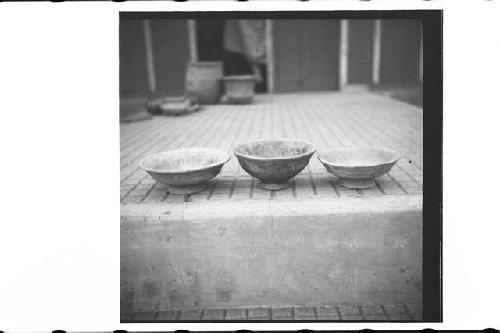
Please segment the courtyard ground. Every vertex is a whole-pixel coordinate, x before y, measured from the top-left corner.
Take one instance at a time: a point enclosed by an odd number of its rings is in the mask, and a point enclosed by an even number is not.
[[[214,200],[272,199],[323,196],[329,197],[362,196],[371,197],[387,195],[418,195],[422,193],[423,135],[423,114],[420,108],[382,96],[365,92],[361,93],[325,93],[258,96],[254,104],[241,106],[225,105],[206,106],[203,110],[186,116],[172,117],[157,116],[151,120],[121,125],[121,171],[121,204],[173,202],[194,202]],[[294,179],[292,188],[283,191],[269,192],[255,186],[256,181],[241,168],[231,150],[236,144],[262,138],[296,138],[306,140],[314,144],[318,151],[345,145],[377,145],[386,146],[399,151],[402,157],[390,173],[377,179],[377,187],[367,190],[352,190],[337,186],[335,178],[328,173],[314,155],[308,167]],[[179,147],[211,147],[226,151],[233,156],[219,176],[211,182],[209,190],[185,197],[169,196],[162,184],[158,184],[139,168],[138,163],[145,156],[158,152]]]

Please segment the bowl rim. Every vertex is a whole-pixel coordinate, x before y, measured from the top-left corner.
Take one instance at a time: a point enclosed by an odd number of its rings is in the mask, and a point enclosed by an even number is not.
[[[221,66],[223,65],[223,61],[188,61],[184,63],[187,66]]]
[[[234,80],[232,81],[243,80],[249,80],[256,81],[257,79],[255,75],[247,74],[249,75],[231,75],[223,76],[222,79],[224,81],[229,81]]]
[[[149,155],[141,159],[139,163],[139,167],[146,172],[150,172],[162,174],[183,174],[201,171],[213,168],[227,163],[231,159],[231,155],[221,150],[213,148],[197,147],[190,147],[188,148],[177,148],[164,151]],[[158,155],[162,155],[166,153],[182,151],[192,151],[195,150],[200,150],[216,152],[225,156],[221,161],[200,167],[195,169],[183,170],[175,170],[155,169],[149,168],[143,165],[145,160],[153,157]]]
[[[266,161],[281,160],[292,160],[307,156],[312,156],[316,152],[316,148],[311,142],[303,140],[295,139],[281,138],[276,139],[262,139],[254,140],[238,144],[233,147],[233,153],[238,157],[243,157],[252,160],[256,160],[260,161],[264,160]],[[244,154],[236,152],[236,148],[243,145],[252,143],[265,142],[267,141],[280,141],[299,142],[308,145],[312,147],[311,151],[304,153],[296,155],[289,156],[269,157],[261,157],[252,155]]]
[[[374,146],[362,145],[360,146],[344,146],[323,151],[319,151],[317,155],[318,160],[322,163],[330,166],[342,168],[369,168],[376,167],[384,165],[395,164],[401,157],[400,153],[393,149],[387,147],[381,146]],[[367,149],[365,148],[381,151],[388,152],[394,156],[390,160],[379,163],[362,165],[345,165],[334,163],[324,158],[326,154],[335,152],[340,150],[345,151],[353,148],[360,149],[358,148]]]

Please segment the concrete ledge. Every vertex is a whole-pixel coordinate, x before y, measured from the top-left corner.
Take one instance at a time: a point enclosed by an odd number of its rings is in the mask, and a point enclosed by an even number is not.
[[[328,304],[421,304],[422,292],[422,209],[420,196],[384,197],[379,199],[309,200],[279,201],[268,200],[213,203],[205,205],[184,203],[165,205],[122,205],[121,242],[121,290],[122,312],[153,311],[160,309],[195,309],[261,306],[283,307],[291,304],[305,306]]]

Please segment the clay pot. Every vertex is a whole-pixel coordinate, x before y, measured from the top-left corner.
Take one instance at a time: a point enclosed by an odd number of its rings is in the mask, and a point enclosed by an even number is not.
[[[218,103],[222,94],[221,80],[223,75],[223,69],[222,62],[191,62],[186,64],[186,91],[188,95],[196,95],[200,104],[214,104]]]
[[[253,99],[254,95],[255,86],[256,78],[252,75],[242,75],[240,76],[227,76],[223,77],[223,81],[225,90],[225,96],[228,103],[240,104],[244,104],[251,103]]]
[[[318,158],[325,167],[328,172],[340,178],[339,184],[343,187],[357,189],[369,188],[375,186],[374,178],[379,177],[390,171],[394,164],[401,158],[399,153],[391,149],[383,147],[343,147],[318,154]]]
[[[282,139],[280,140],[259,140],[238,145],[234,148],[234,152],[242,168],[254,177],[261,181],[256,185],[263,189],[270,190],[279,190],[286,189],[292,185],[288,181],[302,171],[307,165],[311,157],[314,153],[315,149],[310,143],[297,140]]]
[[[229,161],[230,156],[224,152],[215,149],[203,148],[180,148],[148,156],[140,161],[139,165],[144,170],[154,179],[160,183],[167,185],[168,192],[172,194],[178,194],[183,195],[196,193],[205,190],[208,186],[207,181],[216,176],[220,171],[223,165]]]

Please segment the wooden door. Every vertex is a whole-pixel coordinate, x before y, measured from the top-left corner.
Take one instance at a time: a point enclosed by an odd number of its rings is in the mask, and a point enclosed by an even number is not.
[[[340,24],[339,20],[279,20],[274,20],[273,32],[275,87],[275,91],[280,92],[311,91],[330,91],[338,88],[338,45]]]
[[[374,20],[358,20],[354,19],[348,21],[348,84],[370,84],[372,80],[373,46],[374,24]]]

